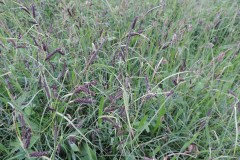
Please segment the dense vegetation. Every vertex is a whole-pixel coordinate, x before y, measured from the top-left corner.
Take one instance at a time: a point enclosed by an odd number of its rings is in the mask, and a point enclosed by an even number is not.
[[[240,156],[239,122],[240,118],[240,53],[240,0],[83,0],[0,0],[0,159],[4,160],[25,159],[85,159],[124,159],[128,160],[141,159],[147,160],[162,159],[235,159]]]

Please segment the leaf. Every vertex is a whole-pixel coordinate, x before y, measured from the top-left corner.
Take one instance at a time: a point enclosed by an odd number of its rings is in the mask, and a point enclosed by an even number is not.
[[[161,120],[164,115],[166,112],[166,111],[165,107],[161,107],[160,111],[159,111],[156,124],[154,128],[154,132],[158,131],[157,130],[161,125]]]
[[[125,89],[123,91],[123,95],[124,105],[127,109],[129,105],[129,96]]]
[[[204,86],[203,82],[198,82],[195,88],[195,89],[197,92],[203,89],[204,87]]]
[[[187,149],[190,145],[191,144],[196,140],[199,134],[200,133],[198,133],[194,134],[194,135],[189,141],[185,143],[181,149],[180,153],[181,152],[182,152]]]
[[[137,131],[142,131],[140,130],[145,129],[148,133],[149,131],[149,127],[147,125],[147,121],[148,117],[146,114],[141,120],[138,125],[138,127]]]
[[[4,145],[0,143],[0,151],[1,153],[4,152],[8,154],[9,153],[7,149]]]
[[[126,160],[135,160],[135,157],[132,155],[128,155],[127,157],[126,155]]]
[[[31,107],[26,107],[24,110],[25,114],[29,116],[33,114],[33,108]]]
[[[27,158],[26,157],[26,153],[22,147],[20,146],[17,147],[12,150],[10,155],[8,156],[12,155],[10,156],[12,157],[7,160],[19,160]],[[11,142],[9,143],[14,143],[17,144],[15,142]],[[16,155],[13,157],[11,156]]]
[[[161,148],[162,147],[158,146],[152,151],[151,156],[155,156],[161,149]]]
[[[128,126],[130,131],[129,131],[132,135],[133,133],[130,121],[129,112],[128,113],[129,109],[129,96],[126,90],[124,88],[123,91],[123,97],[125,109],[127,118]]]
[[[19,160],[27,158],[25,157],[25,153],[24,152],[20,152],[16,154],[17,155],[8,159],[9,160]]]
[[[78,147],[75,143],[69,143],[70,147],[71,147],[72,151],[76,152],[80,152],[79,148]]]
[[[108,41],[112,41],[118,38],[114,37],[108,37],[108,39],[107,37]]]
[[[103,96],[100,101],[99,107],[98,116],[99,117],[98,120],[98,125],[100,126],[102,123],[102,118],[100,118],[103,114],[104,98]]]
[[[33,135],[31,138],[29,148],[33,147],[34,144],[39,140],[40,136],[38,135]]]
[[[92,150],[85,142],[84,148],[88,156],[89,160],[91,159],[92,160],[97,160],[97,158],[95,150]]]

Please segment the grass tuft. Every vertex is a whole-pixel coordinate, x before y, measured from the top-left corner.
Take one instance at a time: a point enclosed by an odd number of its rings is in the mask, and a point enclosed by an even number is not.
[[[0,159],[4,160],[25,159],[90,159],[94,160],[101,159],[149,160],[162,159],[236,159],[240,157],[239,137],[240,89],[240,12],[238,0],[211,0],[160,0],[121,0],[117,1],[111,0],[78,0],[46,1],[40,0],[28,1],[0,0]]]

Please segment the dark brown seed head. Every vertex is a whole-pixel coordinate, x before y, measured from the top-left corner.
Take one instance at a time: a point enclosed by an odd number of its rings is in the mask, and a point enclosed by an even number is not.
[[[31,8],[32,10],[32,14],[35,19],[36,16],[35,7],[36,6],[32,4]]]
[[[111,108],[107,108],[103,111],[107,113],[108,112],[112,112],[120,108],[118,107],[109,107]]]
[[[47,107],[47,110],[54,112],[56,111],[56,109],[49,107]]]
[[[20,114],[19,117],[18,115],[19,121],[21,125],[21,127],[25,127],[25,121],[22,114]]]
[[[135,29],[134,28],[138,19],[138,17],[135,17],[132,23],[131,28],[131,29]]]
[[[29,8],[23,7],[20,8],[22,9],[29,14],[31,14],[28,9]]]
[[[28,128],[27,127],[25,140],[24,147],[26,149],[29,147],[31,138],[31,130],[32,129]]]
[[[9,39],[8,42],[11,42],[14,47],[18,46],[17,45],[16,43],[13,39]]]
[[[51,53],[49,54],[48,54],[46,58],[45,57],[45,61],[47,61],[53,56],[57,53],[62,54],[60,55],[65,55],[65,53],[60,50],[62,49],[59,48],[55,50]]]
[[[90,98],[78,98],[73,101],[76,103],[87,104],[91,104],[95,103],[95,100],[93,100]]]
[[[97,85],[97,80],[96,82],[95,80],[90,82],[84,83],[85,86],[93,86]]]
[[[60,49],[55,50],[62,55],[65,55],[65,53]]]
[[[234,99],[239,99],[236,97],[238,97],[232,90],[228,90],[228,93],[234,97],[236,98]]]
[[[48,51],[48,49],[47,45],[43,42],[42,43],[42,47],[44,51]]]
[[[36,40],[36,38],[32,36],[32,38],[34,42],[35,46],[39,46],[39,45]]]
[[[145,75],[145,80],[146,86],[148,93],[151,89],[149,83],[148,77]]]
[[[30,157],[36,157],[47,156],[48,154],[48,152],[46,151],[37,151],[32,153],[31,152]]]
[[[26,48],[26,45],[24,44],[22,45],[17,45],[16,48]]]
[[[84,86],[79,86],[75,89],[74,93],[78,93],[83,92],[89,94],[90,94],[90,89]]]
[[[72,144],[72,143],[76,143],[76,138],[74,136],[70,136],[68,139],[69,143]]]

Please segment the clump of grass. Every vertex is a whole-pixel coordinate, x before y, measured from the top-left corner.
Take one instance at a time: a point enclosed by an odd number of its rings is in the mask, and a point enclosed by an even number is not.
[[[239,52],[240,48],[240,18],[238,1],[176,0],[160,1],[156,0],[146,1],[123,0],[119,1],[109,0],[99,1],[95,0],[87,1],[11,1],[0,1],[0,134],[0,159],[30,159],[34,158],[57,159],[143,159],[147,160],[162,159],[235,159],[240,156],[239,141],[239,130],[240,60]]]

